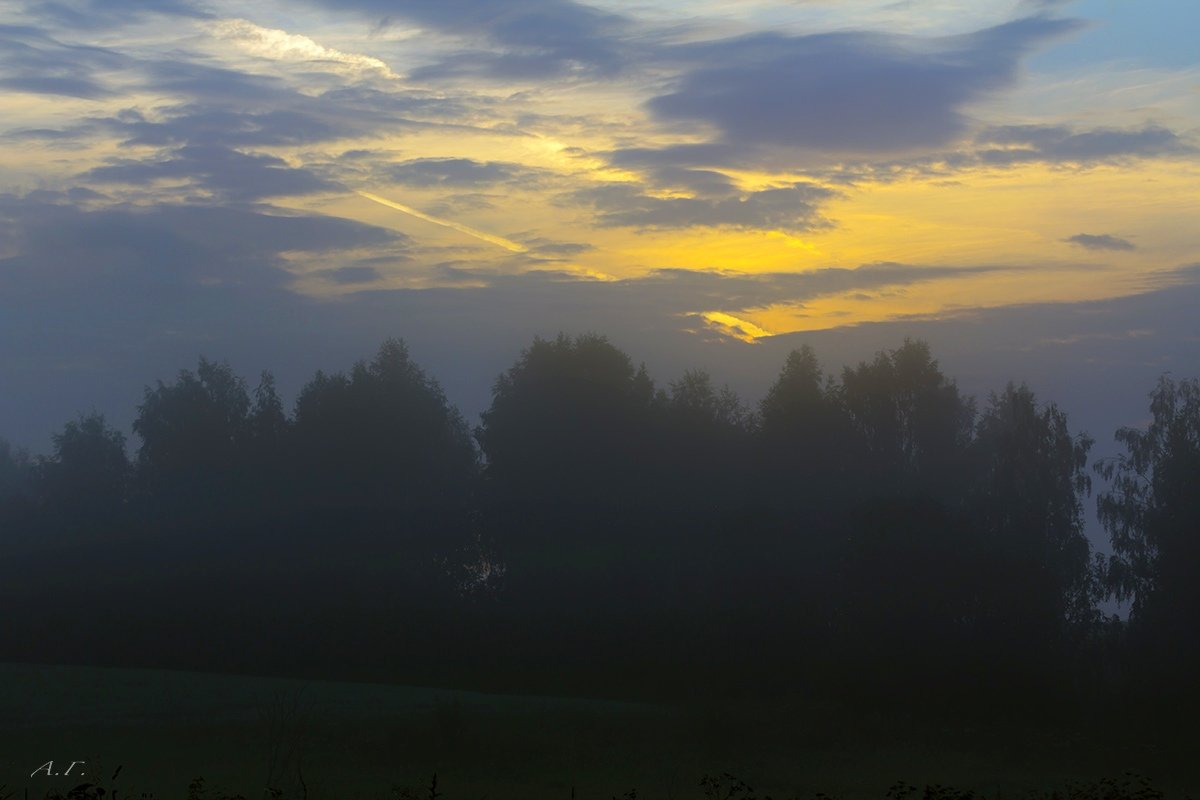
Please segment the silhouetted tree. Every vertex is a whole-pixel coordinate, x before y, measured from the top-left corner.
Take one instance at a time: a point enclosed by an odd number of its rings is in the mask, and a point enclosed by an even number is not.
[[[302,390],[296,403],[294,451],[306,505],[322,505],[327,507],[407,510],[465,504],[472,490],[477,460],[469,429],[459,412],[449,404],[439,385],[411,360],[404,344],[392,338],[384,343],[371,363],[357,362],[348,375],[318,373]]]
[[[235,375],[228,363],[217,363],[201,358],[196,372],[182,370],[172,386],[159,381],[154,388],[147,387],[133,429],[142,441],[138,454],[139,479],[162,510],[171,509],[172,513],[209,512],[228,505],[250,487],[242,485],[245,445],[250,432],[250,401],[244,380]]]
[[[1085,469],[1092,440],[1084,434],[1071,436],[1066,415],[1052,403],[1040,406],[1029,387],[1009,384],[1000,395],[993,394],[980,420],[972,449],[975,483],[970,496],[973,513],[974,536],[980,539],[983,570],[975,572],[980,590],[976,612],[982,635],[998,649],[1032,658],[1062,655],[1061,648],[1069,631],[1081,632],[1095,620],[1095,595],[1089,543],[1084,532],[1083,498],[1090,494],[1091,482]],[[1044,671],[1048,664],[1037,665]]]
[[[486,517],[499,553],[507,565],[504,626],[526,638],[520,647],[504,646],[537,666],[570,660],[597,674],[606,668],[610,684],[620,672],[629,680],[636,664],[658,652],[660,645],[645,642],[662,626],[665,597],[673,595],[693,562],[679,564],[677,543],[682,532],[691,532],[693,541],[703,537],[690,526],[696,515],[682,510],[678,499],[671,496],[677,478],[668,471],[666,396],[656,392],[648,375],[602,336],[585,335],[574,338],[562,335],[554,340],[536,339],[495,383],[492,402],[476,432],[486,460]],[[630,657],[620,662],[596,658],[601,651],[623,649]],[[696,496],[690,504],[704,509],[709,505]]]
[[[283,409],[283,404],[277,392],[273,375],[268,371],[263,371],[259,383],[254,392],[253,405],[250,411],[249,422],[251,435],[254,440],[261,442],[264,446],[277,447],[288,432],[289,421]]]
[[[27,452],[21,449],[13,447],[7,440],[0,438],[0,505],[14,500],[19,497],[28,495],[32,490],[33,472],[32,465]]]
[[[864,362],[843,372],[840,396],[856,428],[864,439],[869,454],[862,480],[868,481],[876,490],[913,494],[931,493],[943,497],[954,496],[961,487],[966,446],[970,439],[974,410],[972,403],[960,395],[954,383],[943,375],[926,342],[907,340],[899,349],[879,353],[871,363]]]
[[[710,374],[703,370],[687,370],[681,379],[670,383],[669,399],[671,410],[681,417],[703,424],[709,424],[734,429],[745,427],[749,420],[748,412],[735,393],[727,386],[715,390]]]
[[[837,438],[848,451],[845,475],[852,487],[841,501],[842,518],[834,523],[838,532],[829,567],[838,575],[833,618],[847,666],[846,677],[864,687],[869,675],[877,675],[876,688],[907,684],[914,698],[931,699],[959,663],[967,630],[973,575],[978,568],[963,511],[974,407],[941,372],[926,343],[907,339],[899,349],[878,353],[873,361],[843,370],[841,383],[833,392],[850,421],[848,433]]]
[[[1126,452],[1096,464],[1097,472],[1110,482],[1111,488],[1098,496],[1098,514],[1111,539],[1113,553],[1104,574],[1107,591],[1119,600],[1131,601],[1131,624],[1148,659],[1192,681],[1192,671],[1200,660],[1200,634],[1195,622],[1200,616],[1200,380],[1175,381],[1164,376],[1150,396],[1151,421],[1145,429],[1124,427],[1115,434]]]
[[[675,510],[686,509],[705,512],[742,503],[751,473],[747,468],[751,455],[752,416],[729,386],[716,389],[709,374],[702,370],[688,370],[679,380],[670,383],[669,392],[662,402],[663,424],[662,454],[654,460],[661,466],[658,484],[662,487],[664,506]]]
[[[628,356],[599,335],[586,335],[573,339],[562,334],[554,341],[538,339],[523,352],[518,362],[495,382],[491,407],[484,414],[476,434],[486,458],[485,473],[497,498],[523,505],[533,503],[546,507],[586,504],[610,506],[647,494],[647,451],[654,459],[653,442],[648,440],[655,398],[654,386],[643,368],[635,370]]]
[[[764,605],[763,587],[771,583],[764,573],[765,560],[784,564],[750,502],[750,490],[755,479],[755,419],[728,387],[717,390],[707,372],[690,369],[662,395],[655,418],[655,430],[648,434],[639,461],[656,466],[652,484],[662,495],[648,499],[632,519],[622,522],[625,530],[643,528],[642,536],[628,556],[622,573],[629,577],[642,572],[646,586],[639,599],[645,616],[656,603],[666,630],[656,633],[656,647],[666,646],[680,656],[690,652],[695,660],[720,637],[740,627]],[[728,598],[738,597],[738,613],[730,613]],[[707,662],[712,667],[724,658]]]
[[[132,470],[126,455],[124,435],[107,425],[102,415],[92,413],[67,423],[62,431],[52,437],[53,455],[41,462],[44,503],[61,521],[73,527],[92,528],[113,523],[127,501]]]
[[[765,491],[760,502],[813,508],[814,499],[823,504],[836,502],[830,493],[848,497],[854,477],[848,473],[856,458],[862,458],[863,452],[850,418],[832,382],[822,371],[814,351],[808,344],[790,352],[779,376],[760,404],[760,449],[765,473],[759,482]]]
[[[0,533],[7,541],[0,542],[0,546],[9,544],[15,537],[32,534],[36,479],[34,464],[24,449],[14,448],[7,440],[0,438]]]
[[[280,511],[294,506],[293,466],[289,458],[295,454],[289,450],[292,425],[283,409],[283,403],[277,392],[273,375],[264,370],[253,393],[243,445],[244,453],[242,469],[255,488],[259,505],[266,504]]]

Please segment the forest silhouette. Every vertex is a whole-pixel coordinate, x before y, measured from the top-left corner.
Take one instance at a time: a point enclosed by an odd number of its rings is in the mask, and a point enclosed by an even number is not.
[[[1194,678],[1200,656],[1200,383],[1163,378],[1151,394],[1149,427],[1116,432],[1124,454],[1089,465],[1090,438],[1070,429],[1066,415],[1023,385],[1008,385],[978,405],[941,372],[926,343],[912,340],[833,376],[807,346],[794,351],[756,409],[697,370],[661,387],[601,335],[536,339],[495,383],[491,404],[474,430],[396,339],[345,373],[315,373],[288,414],[268,372],[253,389],[226,364],[208,361],[146,389],[133,426],[136,448],[94,412],[65,424],[47,456],[32,457],[0,441],[0,594],[9,613],[2,660],[172,668],[648,699],[783,697],[817,690],[859,706],[951,715],[998,714],[1027,719],[1071,715],[1086,707],[1185,722],[1200,700]],[[1114,552],[1097,556],[1083,531],[1094,476],[1104,479],[1095,501]],[[1110,598],[1129,604],[1126,620],[1099,611]]]

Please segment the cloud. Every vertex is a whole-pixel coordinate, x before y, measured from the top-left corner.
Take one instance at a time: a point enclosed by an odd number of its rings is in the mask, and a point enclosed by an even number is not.
[[[123,160],[90,170],[83,178],[102,183],[120,183],[144,186],[163,180],[183,180],[222,199],[232,201],[249,201],[276,196],[292,196],[345,190],[340,184],[323,178],[306,169],[289,167],[282,159],[272,156],[248,154],[224,147],[191,144],[171,151],[165,157],[154,160]]]
[[[798,272],[746,273],[726,271],[706,271],[675,269],[659,269],[644,277],[612,283],[614,290],[632,289],[665,308],[685,313],[717,309],[741,311],[777,304],[795,303],[823,296],[859,290],[876,290],[886,287],[897,287],[967,275],[974,275],[1011,269],[999,266],[939,267],[881,262],[851,268],[831,267]]]
[[[29,3],[26,13],[42,22],[60,27],[82,30],[110,28],[125,25],[156,15],[201,18],[209,16],[199,3],[188,0],[51,0],[44,2]]]
[[[234,42],[250,54],[274,60],[299,62],[315,65],[326,65],[334,71],[354,77],[374,74],[390,79],[400,79],[381,59],[357,53],[348,53],[321,45],[309,37],[277,29],[266,28],[244,19],[223,19],[211,22],[210,29],[216,37]]]
[[[1067,238],[1063,241],[1091,250],[1122,251],[1132,251],[1137,248],[1133,243],[1123,238],[1107,234],[1088,234],[1082,233]]]
[[[527,181],[535,177],[538,171],[514,163],[500,162],[483,162],[468,158],[421,158],[388,165],[386,169],[387,176],[393,181],[415,187],[471,187],[522,180]]]
[[[633,169],[664,170],[706,167],[716,165],[735,165],[751,161],[745,148],[729,143],[714,142],[670,145],[661,148],[633,147],[624,148],[600,154],[614,166]]]
[[[459,103],[419,91],[400,89],[379,90],[361,86],[340,86],[315,94],[301,92],[279,79],[200,64],[148,62],[147,88],[179,97],[181,101],[157,107],[151,115],[132,110],[102,122],[106,127],[128,143],[162,146],[196,141],[233,147],[307,144],[437,127],[442,121],[463,116],[466,112]]]
[[[720,142],[741,149],[760,147],[802,148],[837,153],[875,154],[937,147],[954,141],[968,130],[965,107],[1015,83],[1021,58],[1042,43],[1080,28],[1078,22],[1034,16],[957,37],[926,38],[850,32],[797,36],[763,34],[681,47],[675,54],[693,62],[672,91],[649,100],[647,107],[660,121],[712,125]]]
[[[402,234],[343,219],[310,215],[292,215],[214,206],[161,204],[148,209],[118,206],[87,211],[74,206],[75,192],[47,193],[35,195],[0,195],[0,220],[8,229],[6,244],[16,254],[0,261],[0,289],[11,298],[35,295],[51,300],[56,294],[112,299],[120,307],[129,307],[129,297],[137,297],[139,306],[152,305],[166,294],[186,304],[189,290],[203,293],[206,286],[283,287],[292,280],[279,254],[287,252],[317,253],[384,245],[403,251],[409,240]]]
[[[594,207],[597,212],[596,223],[603,226],[618,226],[642,228],[722,227],[800,231],[828,227],[830,223],[819,214],[820,203],[837,195],[834,190],[807,183],[795,183],[787,186],[718,197],[659,197],[646,194],[634,184],[615,183],[577,191],[568,196],[572,201]]]
[[[72,50],[44,55],[54,66],[38,67],[36,79],[55,77],[58,66],[70,73],[69,82],[53,89],[88,95],[107,96],[109,90],[91,78],[79,78],[107,69],[123,68],[126,82],[149,94],[171,98],[152,107],[135,106],[107,116],[95,116],[77,120],[59,129],[42,126],[9,131],[5,136],[56,141],[64,143],[116,136],[123,144],[162,147],[190,144],[236,148],[302,145],[445,128],[498,135],[513,135],[472,126],[464,120],[486,118],[488,101],[478,99],[469,104],[439,93],[388,84],[381,88],[342,83],[341,76],[334,76],[335,85],[324,90],[300,89],[283,79],[186,60],[135,59],[95,48],[82,48],[82,54]],[[3,76],[4,51],[0,48],[0,80]]]
[[[829,165],[815,161],[804,170],[810,177],[834,184],[849,185],[866,182],[888,182],[911,177],[944,177],[979,167],[1014,168],[1033,163],[1069,164],[1087,166],[1147,158],[1192,156],[1200,150],[1174,131],[1154,125],[1123,129],[1107,128],[1079,128],[1066,125],[988,126],[959,147],[892,159],[883,154],[866,154]],[[794,171],[799,157],[793,152],[742,147],[731,143],[672,144],[661,148],[630,147],[598,154],[614,167],[640,171],[654,185],[684,185],[665,178],[673,172],[708,172],[694,168],[718,165],[750,167],[767,170]]]
[[[530,234],[513,236],[537,256],[545,258],[569,258],[595,249],[594,245],[586,243],[558,241]]]
[[[1154,288],[1190,286],[1200,287],[1200,261],[1165,270],[1158,271],[1148,276],[1150,286]],[[1200,337],[1196,337],[1199,342]]]
[[[887,183],[914,178],[944,180],[981,167],[992,169],[1018,168],[1031,163],[1061,164],[1084,167],[1106,164],[1122,164],[1139,158],[1184,157],[1196,154],[1199,150],[1173,131],[1152,125],[1126,129],[1097,128],[1084,129],[1063,125],[990,127],[983,130],[961,147],[908,157],[892,158],[867,157],[842,161],[829,165],[816,163],[804,170],[811,179],[834,185],[847,186],[868,183]],[[669,170],[715,163],[751,160],[760,169],[794,170],[795,159],[779,152],[739,153],[735,148],[712,145],[678,145],[661,148],[629,148],[601,154],[613,166],[640,171],[649,181],[658,183],[657,177]]]
[[[386,23],[400,20],[458,37],[478,38],[502,51],[467,50],[454,53],[437,63],[411,73],[414,78],[428,79],[466,74],[481,78],[508,78],[549,77],[581,71],[610,76],[622,71],[626,61],[621,36],[632,23],[621,15],[569,0],[409,0],[399,3],[388,0],[308,0],[312,3],[339,12],[352,11]]]
[[[516,318],[531,314],[537,319],[560,308],[581,316],[572,326],[598,323],[607,317],[613,327],[623,326],[630,316],[639,318],[641,326],[655,318],[662,327],[682,329],[688,326],[679,319],[718,309],[731,313],[783,303],[797,303],[824,296],[860,290],[874,291],[1009,269],[1002,266],[936,267],[879,262],[852,268],[829,267],[801,272],[750,273],[718,270],[658,269],[636,278],[602,279],[569,271],[537,269],[514,274],[479,268],[465,261],[439,266],[447,285],[428,289],[371,289],[354,297],[365,307],[384,307],[390,303],[427,303],[430,309],[446,307],[478,307],[503,307]]]
[[[663,188],[684,189],[696,195],[707,196],[717,196],[728,195],[736,192],[736,187],[731,178],[723,173],[711,170],[692,169],[669,165],[656,167],[648,171],[646,177],[655,185]]]
[[[0,25],[0,88],[27,93],[56,95],[93,99],[109,96],[113,91],[100,79],[104,74],[126,68],[132,63],[131,59],[107,48],[65,44],[35,28],[24,26]]]
[[[979,158],[983,163],[1001,165],[1033,161],[1076,162],[1095,162],[1130,157],[1151,157],[1192,153],[1196,150],[1166,128],[1150,125],[1137,129],[1099,128],[1081,131],[1062,125],[993,126],[980,132],[976,138]]]
[[[351,266],[318,271],[313,274],[326,278],[336,284],[341,285],[350,285],[370,283],[379,280],[382,276],[378,269],[370,266]]]

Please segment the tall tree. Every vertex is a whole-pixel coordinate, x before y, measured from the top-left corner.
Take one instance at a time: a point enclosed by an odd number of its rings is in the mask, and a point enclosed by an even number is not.
[[[988,564],[987,572],[979,573],[981,593],[978,610],[988,638],[1007,647],[1046,652],[1046,647],[1060,642],[1069,628],[1079,629],[1093,620],[1095,598],[1089,543],[1084,531],[1083,498],[1090,494],[1091,482],[1085,469],[1092,440],[1085,434],[1071,436],[1066,415],[1052,403],[1040,406],[1029,387],[1009,384],[1001,394],[993,394],[980,420],[972,451],[975,481],[971,495],[975,531]]]
[[[264,447],[275,447],[280,444],[288,431],[289,421],[283,409],[283,403],[277,392],[273,375],[268,371],[262,371],[260,382],[253,393],[253,404],[249,414],[250,436]]]
[[[974,406],[940,370],[926,342],[906,340],[899,349],[878,353],[873,360],[844,370],[835,394],[850,422],[847,435],[837,437],[849,451],[846,475],[853,494],[841,496],[842,532],[831,565],[839,575],[834,616],[849,662],[861,664],[898,682],[941,681],[953,664],[964,634],[972,576],[978,565],[971,552],[961,509]]]
[[[152,496],[168,505],[180,503],[198,510],[227,503],[247,487],[242,485],[245,443],[249,433],[249,415],[251,404],[244,380],[236,375],[227,363],[217,363],[201,358],[196,372],[181,370],[174,384],[167,385],[160,381],[154,388],[147,387],[133,429],[142,441],[138,454],[138,473]]]
[[[400,509],[465,503],[473,484],[477,457],[468,427],[458,410],[449,404],[440,386],[412,361],[403,342],[393,339],[385,341],[372,361],[356,363],[348,375],[316,373],[297,398],[294,428],[297,463],[307,502],[333,507],[387,508]]]
[[[655,512],[663,507],[674,477],[661,468],[669,461],[664,446],[662,402],[644,369],[636,369],[628,356],[599,335],[584,335],[574,338],[562,335],[553,340],[536,339],[495,383],[492,402],[476,432],[485,458],[486,506],[492,540],[508,568],[505,593],[508,605],[526,624],[545,617],[556,640],[569,635],[577,644],[577,657],[585,657],[628,621],[635,607],[652,616],[653,598],[675,584],[659,567],[668,561],[676,526],[666,526]]]
[[[62,431],[52,437],[53,455],[42,462],[45,503],[50,511],[68,524],[75,527],[93,527],[111,524],[127,503],[131,469],[126,453],[124,435],[107,425],[102,415],[92,413],[67,423]]]
[[[753,419],[735,393],[727,386],[717,389],[708,373],[702,370],[688,370],[680,379],[669,384],[669,391],[661,406],[664,414],[660,484],[663,489],[665,507],[702,512],[731,507],[742,502],[750,472],[747,467],[751,458],[750,441]]]
[[[1098,514],[1111,539],[1113,554],[1108,561],[1105,577],[1107,591],[1118,600],[1131,602],[1131,622],[1144,640],[1153,640],[1155,655],[1190,668],[1200,661],[1200,639],[1195,622],[1200,615],[1200,380],[1175,381],[1164,375],[1150,396],[1151,421],[1145,429],[1125,427],[1115,433],[1126,452],[1097,464],[1096,471],[1110,483],[1110,488],[1098,496]]]
[[[649,436],[655,399],[654,387],[644,369],[635,369],[628,356],[599,335],[584,335],[574,339],[561,334],[555,341],[537,339],[522,354],[518,362],[495,382],[492,402],[476,434],[486,458],[486,474],[497,495],[522,504],[537,503],[547,507],[591,502],[603,507],[646,496],[648,469],[657,457],[654,441]]]
[[[35,513],[36,470],[33,462],[26,451],[12,446],[7,440],[0,438],[0,547],[15,542],[16,537],[31,534]]]
[[[0,505],[22,496],[28,495],[31,490],[32,476],[32,467],[28,454],[23,450],[12,446],[7,440],[0,438]]]
[[[955,383],[943,375],[926,342],[906,339],[900,349],[878,353],[872,362],[845,369],[842,376],[841,399],[868,450],[865,481],[904,494],[931,494],[942,497],[953,497],[961,488],[966,447],[969,442],[974,415],[973,403],[960,395]]]
[[[863,454],[857,435],[830,379],[822,371],[812,346],[805,345],[790,352],[777,380],[770,388],[760,404],[760,453],[764,460],[765,476],[759,481],[765,492],[761,503],[812,506],[814,499],[831,500],[831,493],[846,496],[853,478],[848,472],[855,459]]]

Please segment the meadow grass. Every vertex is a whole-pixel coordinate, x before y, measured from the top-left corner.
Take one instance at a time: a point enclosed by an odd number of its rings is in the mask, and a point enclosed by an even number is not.
[[[1020,729],[1009,725],[941,726],[925,720],[844,711],[812,692],[769,704],[700,702],[673,706],[588,699],[508,695],[431,688],[147,670],[0,664],[0,785],[35,799],[93,780],[124,797],[187,798],[191,781],[196,798],[267,797],[268,787],[291,799],[428,798],[432,775],[438,775],[436,793],[447,800],[628,797],[688,800],[810,797],[883,798],[907,781],[913,793],[897,800],[955,800],[954,791],[1015,800],[1057,789],[1064,800],[1074,782],[1077,797],[1116,800],[1136,793],[1140,784],[1097,783],[1130,772],[1148,776],[1157,789],[1182,798],[1200,786],[1200,765],[1193,742],[1139,743],[1098,729]],[[52,759],[59,765],[85,760],[86,778],[30,776],[30,772]]]

